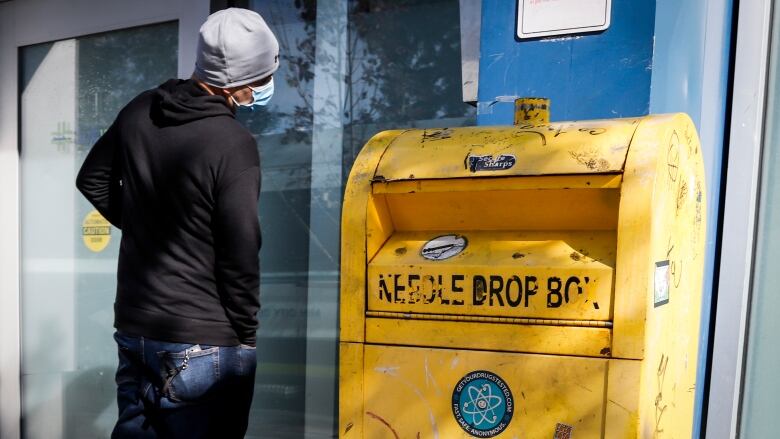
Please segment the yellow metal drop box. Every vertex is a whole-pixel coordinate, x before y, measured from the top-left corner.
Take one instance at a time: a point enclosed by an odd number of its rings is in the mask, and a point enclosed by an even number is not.
[[[705,190],[701,150],[694,125],[685,114],[626,119],[527,124],[508,127],[470,127],[382,132],[371,139],[355,161],[345,193],[342,223],[339,437],[377,439],[498,437],[515,438],[611,438],[690,437],[692,429],[705,238]]]

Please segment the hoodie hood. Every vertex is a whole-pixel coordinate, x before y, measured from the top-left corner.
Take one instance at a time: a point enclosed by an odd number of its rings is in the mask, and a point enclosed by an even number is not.
[[[235,117],[234,112],[228,105],[223,96],[211,95],[200,87],[194,80],[171,79],[164,83],[154,90],[156,100],[152,106],[152,118],[157,125],[178,125],[208,117],[223,116]]]

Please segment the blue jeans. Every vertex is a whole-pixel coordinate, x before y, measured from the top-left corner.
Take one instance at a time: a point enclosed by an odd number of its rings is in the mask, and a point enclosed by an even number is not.
[[[243,438],[247,428],[250,407],[253,395],[256,366],[256,349],[247,345],[225,346],[198,345],[166,342],[138,336],[132,336],[116,330],[114,337],[118,346],[119,363],[116,374],[117,394],[119,417],[112,433],[112,439],[127,438]]]

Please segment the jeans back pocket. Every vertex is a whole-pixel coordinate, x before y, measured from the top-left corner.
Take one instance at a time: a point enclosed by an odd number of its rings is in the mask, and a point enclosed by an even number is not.
[[[166,397],[170,400],[176,402],[196,402],[207,398],[215,389],[219,376],[219,347],[215,346],[207,349],[199,350],[190,348],[184,351],[176,352],[159,352],[160,360],[160,370],[163,380],[162,396]]]

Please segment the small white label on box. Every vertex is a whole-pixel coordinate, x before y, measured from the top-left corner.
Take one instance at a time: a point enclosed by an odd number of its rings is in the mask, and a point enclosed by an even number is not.
[[[670,269],[670,264],[668,260],[655,262],[654,285],[654,306],[657,307],[665,304],[669,302]]]
[[[517,36],[522,39],[559,35],[564,35],[605,30],[610,26],[611,6],[611,0],[518,0]]]

